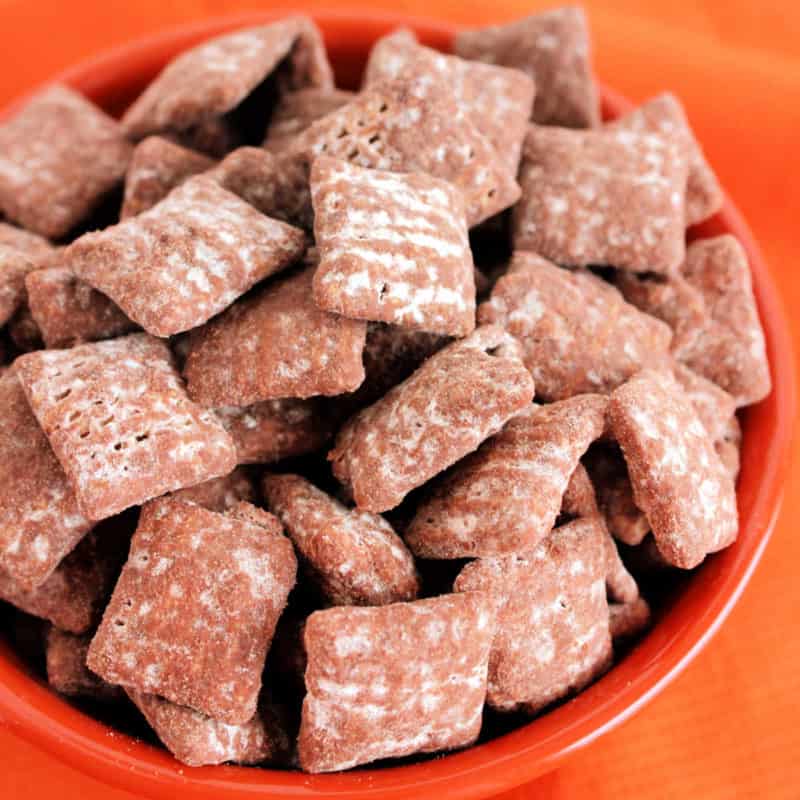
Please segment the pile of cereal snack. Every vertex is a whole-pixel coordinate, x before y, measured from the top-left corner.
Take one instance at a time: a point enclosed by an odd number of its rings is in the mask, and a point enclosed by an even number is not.
[[[652,588],[690,569],[737,538],[738,410],[770,393],[770,374],[745,251],[732,235],[687,239],[687,229],[719,211],[723,194],[675,96],[662,94],[612,122],[601,121],[583,12],[566,7],[456,36],[453,55],[441,55],[401,28],[374,43],[359,92],[336,88],[319,29],[306,17],[293,17],[205,42],[172,60],[117,121],[68,86],[52,86],[31,97],[0,124],[0,584],[7,636],[36,661],[54,690],[166,747],[184,765],[261,764],[328,773],[383,759],[464,748],[511,720],[520,725],[599,678],[660,608]]]

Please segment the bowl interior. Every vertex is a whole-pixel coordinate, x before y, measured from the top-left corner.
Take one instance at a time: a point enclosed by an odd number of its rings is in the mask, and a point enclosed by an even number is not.
[[[737,599],[763,551],[776,515],[786,470],[794,404],[794,379],[789,336],[775,288],[752,235],[730,200],[720,214],[688,234],[692,238],[730,232],[739,237],[748,252],[775,385],[771,396],[742,414],[744,436],[738,498],[741,523],[737,544],[710,558],[672,593],[648,636],[626,653],[609,673],[585,691],[530,724],[464,751],[417,763],[331,775],[308,776],[295,773],[228,766],[190,769],[178,764],[165,751],[110,729],[55,695],[30,672],[6,642],[0,642],[0,717],[26,738],[96,778],[152,798],[173,798],[179,789],[182,798],[309,797],[393,798],[432,797],[445,790],[462,799],[484,797],[517,786],[553,768],[562,758],[627,718],[665,686],[708,640]],[[143,40],[67,71],[59,79],[76,87],[112,113],[119,114],[172,56],[201,40],[231,29],[272,20],[282,14],[264,12],[183,27]],[[328,14],[316,16],[324,33],[339,86],[356,88],[371,44],[398,24],[412,27],[424,43],[449,51],[454,27],[392,14]],[[602,88],[603,116],[611,119],[628,109],[629,103],[609,89]]]

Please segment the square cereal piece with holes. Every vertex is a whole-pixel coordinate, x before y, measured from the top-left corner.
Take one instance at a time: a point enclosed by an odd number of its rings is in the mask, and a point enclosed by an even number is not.
[[[312,576],[320,586],[327,600],[336,605],[364,605],[375,606],[415,599],[420,588],[412,555],[388,522],[380,516],[356,509],[349,509],[302,477],[290,474],[266,474],[263,483],[264,496],[271,511],[279,517],[298,552],[310,567]]]
[[[408,493],[474,450],[486,439],[498,432],[509,419],[524,409],[533,400],[534,382],[519,358],[518,343],[498,327],[484,325],[467,338],[450,344],[430,358],[404,382],[396,386],[377,402],[358,413],[346,423],[337,436],[334,449],[328,455],[334,475],[351,492],[358,508],[374,512],[382,512],[396,507]]]
[[[684,203],[687,175],[686,142],[676,142],[654,134],[639,134],[628,131],[580,131],[531,125],[526,138],[519,178],[523,196],[513,210],[512,234],[514,249],[533,251],[563,266],[609,265],[620,269],[661,273],[674,272],[683,261],[685,224]]]
[[[688,161],[688,173],[685,204],[686,225],[693,225],[703,221],[721,209],[724,199],[722,189],[715,174],[707,161],[700,145],[694,135],[680,101],[670,93],[662,93],[632,111],[609,124],[608,128],[660,134],[662,137],[685,141]]]
[[[295,580],[296,560],[289,539],[253,523],[171,498],[160,498],[143,507],[130,553],[88,654],[87,665],[107,681],[158,696],[234,725],[248,722],[255,714],[265,657],[277,622]]]
[[[608,535],[596,517],[577,520],[557,528],[533,550],[513,555],[476,560],[464,567],[455,582],[455,591],[484,591],[496,596],[499,604],[497,627],[489,659],[487,704],[493,708],[505,711],[518,710],[534,715],[552,703],[578,691],[602,674],[610,665],[612,656],[606,588],[607,556],[604,539]]]
[[[350,102],[355,96],[354,92],[333,88],[307,88],[291,92],[283,93],[272,111],[267,129],[267,133],[263,146],[273,152],[279,151],[298,134],[307,128],[314,122]]]
[[[414,753],[456,749],[473,743],[479,734],[486,688],[487,661],[495,627],[494,600],[485,592],[469,592],[373,608],[342,607],[316,612],[307,619],[304,636],[308,660],[306,672],[307,694],[304,701],[298,746],[301,769],[313,773],[336,771],[384,758],[398,757]]]
[[[28,307],[47,348],[62,348],[84,343],[111,338],[132,332],[138,328],[111,299],[75,276],[68,268],[51,267],[30,272],[25,279]]]
[[[410,173],[422,172],[454,184],[462,193],[468,224],[473,226],[511,206],[521,195],[513,173],[498,156],[494,148],[469,119],[458,113],[458,106],[446,83],[409,73],[401,79],[375,84],[359,94],[350,102],[314,123],[296,137],[281,153],[281,158],[294,165],[297,173],[297,216],[308,223],[310,202],[301,195],[307,186],[308,170],[316,157],[326,155],[348,161],[360,167]]]
[[[15,370],[11,368],[0,374],[0,568],[21,587],[33,590],[44,582],[93,525],[79,510],[76,497],[64,472],[31,410]]]
[[[461,195],[453,185],[425,174],[402,174],[361,168],[339,160],[320,156],[312,165],[310,183],[314,215],[314,232],[320,260],[313,281],[314,300],[320,308],[352,318],[380,321],[446,335],[465,336],[475,328],[475,292],[472,257]]]
[[[63,350],[38,351],[17,359],[17,372],[33,410],[76,493],[80,510],[90,519],[102,519],[161,494],[229,473],[236,465],[234,444],[214,415],[189,401],[166,344],[143,333],[125,337]]]
[[[263,400],[288,397],[307,398],[316,395],[336,395],[357,388],[364,379],[361,357],[366,333],[366,323],[345,318],[320,309],[315,305],[312,295],[313,267],[300,272],[270,284],[256,294],[238,303],[193,335],[184,370],[190,397],[206,407],[247,406]]]
[[[208,177],[195,176],[174,189],[165,199],[147,211],[99,232],[85,234],[69,246],[64,253],[64,262],[77,276],[108,296],[135,322],[152,334],[165,337],[199,326],[226,308],[256,283],[296,261],[305,250],[305,235],[300,230],[265,216]]]
[[[173,492],[170,497],[188,503],[194,503],[212,511],[220,513],[234,509],[241,501],[252,503],[255,499],[255,486],[253,478],[245,468],[238,467],[227,475]]]
[[[59,693],[72,697],[85,697],[100,701],[114,701],[122,698],[122,689],[107,683],[90,671],[87,667],[85,661],[92,634],[77,635],[65,632],[53,627],[47,633],[45,645],[46,665],[48,684]]]
[[[526,551],[535,547],[552,529],[561,508],[563,495],[583,453],[604,432],[606,397],[588,394],[544,406],[531,406],[510,420],[501,431],[455,467],[420,504],[404,536],[411,550],[420,558],[447,558],[484,557]]]
[[[673,373],[676,380],[683,388],[687,396],[691,401],[710,439],[715,443],[724,437],[730,420],[734,416],[736,409],[736,402],[734,398],[716,384],[677,361],[673,366]]]
[[[192,767],[221,764],[228,762],[240,764],[281,763],[286,761],[290,750],[289,739],[275,710],[268,701],[262,700],[256,715],[244,723],[232,725],[209,717],[187,707],[178,705],[155,695],[143,693],[134,689],[128,689],[127,694],[169,751],[182,763]]]
[[[77,92],[62,86],[53,86],[40,92],[27,102],[15,116],[0,125],[0,211],[10,220],[29,230],[49,238],[60,238],[86,218],[103,197],[122,180],[131,154],[131,146],[126,140],[118,123]]]
[[[123,204],[120,215],[122,220],[136,215],[151,208],[167,196],[171,190],[190,177],[210,169],[215,162],[209,157],[158,136],[150,136],[139,143],[135,148],[126,173]]]
[[[478,322],[501,325],[521,343],[525,362],[535,379],[538,395],[548,401],[565,399],[576,394],[595,392],[607,393],[644,367],[661,363],[668,355],[671,333],[668,325],[641,312],[626,302],[615,288],[588,271],[572,271],[558,267],[533,253],[515,252],[507,273],[496,282],[489,299],[478,307]]]
[[[731,544],[737,536],[738,522],[734,485],[719,456],[690,399],[669,372],[645,370],[616,390],[609,400],[608,417],[611,431],[621,447],[628,468],[636,505],[646,513],[661,554],[672,565],[687,569],[697,566],[707,555]]]
[[[442,54],[430,48],[420,45],[414,33],[408,29],[400,29],[378,40],[373,47],[364,74],[364,87],[401,77],[409,71],[418,76],[430,75],[447,83],[456,102],[459,114],[472,120],[473,124],[488,140],[513,174],[519,167],[522,145],[533,106],[536,85],[529,76],[518,70]]]
[[[204,42],[184,52],[170,62],[125,113],[122,124],[127,134],[137,140],[151,134],[167,130],[183,131],[225,114],[235,108],[273,73],[279,74],[287,89],[309,86],[330,87],[334,81],[319,30],[309,18],[296,15],[265,26],[236,31]]]
[[[535,80],[536,94],[532,117],[537,124],[577,128],[597,127],[600,123],[600,113],[597,89],[592,74],[590,59],[590,37],[585,13],[582,8],[567,6],[546,11],[506,24],[459,32],[454,39],[454,51],[460,57],[512,68],[524,72]]]

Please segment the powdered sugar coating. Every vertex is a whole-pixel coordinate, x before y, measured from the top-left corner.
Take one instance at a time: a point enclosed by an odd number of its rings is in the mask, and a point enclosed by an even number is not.
[[[660,363],[667,356],[671,335],[668,327],[625,302],[616,289],[589,272],[562,269],[531,252],[514,252],[508,271],[496,282],[489,299],[478,307],[478,323],[500,324],[521,343],[525,362],[535,379],[538,395],[546,400],[561,400],[577,394],[594,392],[607,393],[643,367]]]
[[[498,432],[507,421],[531,402],[534,391],[533,381],[517,355],[519,346],[498,327],[486,326],[476,330],[470,337],[452,344],[435,354],[405,381],[392,389],[382,398],[350,419],[339,432],[334,449],[329,454],[334,475],[351,491],[357,506],[367,511],[380,512],[396,507],[406,494],[477,448],[482,441]]]
[[[612,656],[606,596],[606,553],[604,539],[607,534],[596,517],[577,520],[555,529],[536,549],[514,555],[475,560],[465,567],[455,581],[455,591],[486,591],[496,596],[500,604],[497,629],[490,653],[487,704],[505,711],[517,709],[534,714],[553,702],[582,689],[610,666]]]
[[[413,557],[389,523],[378,515],[356,509],[349,509],[298,475],[284,474],[267,474],[263,482],[264,494],[270,509],[280,518],[297,550],[310,566],[327,599],[335,605],[367,605],[374,606],[415,599],[419,588]]]
[[[734,486],[692,404],[670,373],[645,370],[611,394],[608,412],[611,429],[622,449],[628,468],[636,504],[647,516],[660,551],[669,563],[682,568],[693,568],[709,554],[725,547],[735,539],[738,527],[736,500]]]
[[[236,465],[234,445],[214,415],[197,407],[186,395],[166,344],[143,333],[125,337],[63,350],[38,351],[21,357],[16,363],[19,376],[33,410],[74,489],[81,512],[90,519],[101,519],[161,494],[229,473]]]
[[[78,276],[114,300],[130,318],[154,335],[169,336],[198,326],[223,310],[260,280],[282,269],[300,257],[305,249],[305,237],[302,231],[265,216],[208,177],[196,176],[186,181],[151,209],[100,232],[85,234],[66,249],[63,262]]]
[[[456,102],[459,115],[472,120],[476,127],[488,140],[513,174],[518,170],[524,136],[533,106],[535,91],[534,81],[520,70],[482,63],[440,53],[419,44],[412,30],[402,28],[380,39],[373,45],[362,82],[365,87],[384,81],[402,77],[409,69],[412,74],[428,73],[447,83]]]
[[[160,498],[143,507],[128,559],[89,651],[88,667],[109,681],[162,697],[231,724],[243,724],[253,717],[261,684],[261,672],[274,629],[295,580],[296,561],[290,542],[283,536],[267,532],[259,525],[169,498]]]
[[[204,482],[195,486],[181,489],[171,495],[175,499],[188,503],[194,503],[212,511],[221,512],[233,510],[242,500],[251,503],[255,500],[256,491],[253,479],[245,468],[238,467],[227,475]]]
[[[266,26],[236,31],[210,40],[182,53],[167,66],[125,113],[122,124],[127,134],[134,140],[166,130],[183,130],[230,111],[249,95],[286,57],[290,57],[289,85],[293,88],[308,86],[332,86],[332,77],[319,30],[309,18],[297,16],[287,18]]]
[[[326,312],[315,305],[311,290],[313,267],[271,284],[257,294],[238,303],[217,319],[213,320],[193,337],[184,370],[190,397],[208,407],[247,406],[263,400],[288,397],[307,398],[316,395],[335,395],[357,388],[365,377],[361,358],[366,332],[366,323]]]
[[[87,216],[104,195],[123,178],[131,152],[131,146],[125,139],[119,124],[82,96],[71,89],[56,85],[39,92],[12,118],[0,126],[0,211],[9,219],[34,232],[49,238],[60,238]]]
[[[271,114],[267,130],[267,134],[263,145],[265,149],[275,152],[281,149],[297,135],[308,127],[314,122],[351,101],[356,96],[354,92],[333,88],[307,88],[282,94]]]
[[[621,269],[667,273],[677,270],[684,257],[684,200],[687,175],[686,145],[654,134],[639,134],[628,131],[580,131],[531,125],[525,141],[519,179],[523,195],[513,211],[512,230],[514,249],[533,251],[559,264],[572,266],[607,265]]]
[[[591,70],[589,31],[584,9],[578,7],[567,6],[549,10],[506,24],[459,32],[454,39],[454,51],[463,58],[474,59],[523,71],[536,81],[536,94],[532,117],[536,123],[574,128],[596,127],[600,121],[598,94]]]
[[[572,474],[562,497],[562,504],[561,513],[571,518],[591,516],[599,513],[597,498],[594,485],[583,463],[579,462]]]
[[[116,700],[122,696],[120,688],[107,683],[90,671],[85,664],[86,655],[92,635],[88,634],[77,635],[65,632],[53,627],[47,633],[45,646],[46,664],[48,684],[59,693],[74,697],[87,697],[97,700]]]
[[[486,687],[487,661],[495,626],[494,599],[480,591],[372,608],[339,607],[311,614],[306,624],[304,637],[308,658],[306,681],[308,692],[304,701],[299,740],[300,766],[311,773],[340,770],[384,758],[463,747],[473,742],[479,734]]]
[[[674,377],[683,388],[695,409],[700,420],[712,441],[716,442],[724,437],[730,420],[734,416],[736,408],[736,401],[731,395],[711,381],[695,372],[684,365],[676,362],[673,366]]]
[[[320,260],[313,280],[314,299],[321,308],[353,318],[387,322],[445,335],[467,335],[475,328],[475,291],[468,231],[460,193],[451,184],[424,174],[401,174],[361,168],[337,159],[318,157],[312,165],[310,180],[314,217],[314,232]]]
[[[58,253],[58,249],[40,235],[12,225],[0,220],[0,245],[9,247],[22,253],[40,266],[49,265],[49,261]]]
[[[602,434],[605,421],[606,398],[598,395],[582,395],[545,406],[532,406],[510,420],[500,432],[456,466],[420,505],[404,537],[414,554],[423,558],[485,557],[526,551],[534,548],[551,531],[562,505],[562,497],[581,457],[593,440]]]

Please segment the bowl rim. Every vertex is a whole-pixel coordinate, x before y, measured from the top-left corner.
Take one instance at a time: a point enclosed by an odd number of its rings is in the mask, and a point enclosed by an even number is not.
[[[115,731],[72,706],[28,673],[6,643],[0,644],[0,718],[15,734],[98,780],[151,798],[173,798],[178,788],[184,798],[355,798],[434,797],[444,790],[464,800],[483,797],[521,785],[555,768],[564,758],[624,722],[660,692],[691,662],[722,624],[746,586],[766,546],[778,514],[789,464],[796,392],[791,337],[778,291],[749,226],[728,198],[721,213],[689,233],[690,238],[730,231],[742,242],[750,261],[756,298],[764,329],[773,381],[771,396],[744,412],[745,437],[738,500],[742,522],[736,545],[708,559],[693,578],[667,615],[602,678],[573,699],[516,730],[485,743],[417,764],[322,775],[231,766],[191,768],[179,764],[167,752]],[[151,74],[173,54],[198,41],[231,29],[272,21],[291,13],[283,8],[211,19],[168,28],[86,60],[53,78],[98,99],[118,84],[130,84],[136,75]],[[412,27],[426,43],[448,50],[458,25],[390,12],[339,11],[310,13],[327,37],[344,50],[366,44],[398,25]],[[601,84],[604,116],[615,116],[631,108],[628,100]],[[25,99],[21,98],[0,111],[0,120]],[[755,444],[752,428],[764,437]]]

